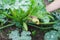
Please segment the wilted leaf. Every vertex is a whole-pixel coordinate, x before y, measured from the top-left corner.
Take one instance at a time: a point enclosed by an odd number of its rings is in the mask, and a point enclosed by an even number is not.
[[[28,27],[26,23],[23,22],[23,26],[24,30],[28,31]]]

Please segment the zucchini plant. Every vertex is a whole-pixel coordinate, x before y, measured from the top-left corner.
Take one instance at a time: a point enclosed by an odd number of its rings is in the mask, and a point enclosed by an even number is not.
[[[21,33],[21,37],[18,30],[13,30],[15,31],[11,31],[11,33],[9,35],[9,39],[16,40],[29,40],[27,39],[31,40],[31,36],[29,35],[32,34],[28,31],[22,31]],[[16,33],[16,34],[15,35],[15,33]]]
[[[19,36],[19,32],[18,31],[12,31],[11,34],[9,34],[9,38],[13,40],[27,40],[30,39],[31,40],[31,37],[26,35],[30,35],[30,32],[28,32],[29,29],[28,29],[28,24],[29,26],[32,26],[40,29],[50,29],[51,28],[55,29],[51,31],[46,33],[44,37],[44,40],[58,40],[58,38],[59,37],[58,34],[60,35],[59,33],[60,33],[60,30],[59,30],[59,25],[54,23],[56,23],[60,22],[60,19],[59,19],[60,18],[60,14],[56,14],[56,13],[60,13],[60,11],[59,10],[51,13],[46,11],[45,7],[46,7],[44,3],[44,0],[0,0],[0,21],[1,21],[0,27],[2,25],[2,28],[0,28],[1,29],[5,28],[5,27],[11,26],[12,24],[11,25],[4,26],[6,22],[13,23],[13,25],[15,25],[17,28],[20,28],[20,29],[25,30],[21,33],[21,37]],[[46,28],[45,27],[43,27],[42,28],[39,26],[38,25],[41,25],[42,24],[42,25],[46,25]],[[51,25],[52,27],[47,27],[48,24]],[[15,37],[18,37],[15,39]],[[22,39],[24,37],[25,39]],[[34,26],[33,24],[35,24]],[[51,25],[52,23],[53,25]],[[16,33],[16,35],[14,33]],[[13,37],[14,35],[15,37]],[[56,30],[58,30],[56,31]],[[24,34],[24,33],[26,33]],[[28,37],[26,38],[26,37]],[[27,39],[27,38],[29,38]],[[10,20],[9,20],[10,19]],[[37,26],[36,26],[37,25]],[[3,26],[4,26],[4,27]],[[28,32],[28,33],[27,33]],[[25,36],[26,36],[26,37]],[[20,38],[21,38],[21,39]]]
[[[14,4],[10,5],[9,7],[3,9],[8,9],[9,11],[8,13],[10,13],[10,15],[9,14],[4,13],[8,17],[14,20],[15,22],[21,22],[19,24],[21,24],[21,27],[24,23],[26,23],[27,20],[31,20],[31,22],[36,24],[44,24],[44,23],[47,23],[47,24],[50,23],[51,20],[54,20],[53,16],[51,14],[49,14],[50,13],[45,10],[45,5],[44,5],[44,1],[43,0],[22,0],[23,1],[15,0]],[[36,19],[35,21],[34,19]],[[15,4],[18,4],[18,5]],[[42,20],[42,21],[39,21]],[[41,19],[39,20],[39,19]],[[23,3],[24,3],[24,4]],[[9,4],[8,5],[9,5]],[[13,5],[13,6],[12,5]],[[11,6],[12,6],[12,7]],[[16,7],[17,6],[17,7]],[[14,7],[14,8],[13,8]]]

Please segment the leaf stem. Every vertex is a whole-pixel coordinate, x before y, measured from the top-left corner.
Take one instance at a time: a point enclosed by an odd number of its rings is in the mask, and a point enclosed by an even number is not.
[[[53,28],[54,27],[40,27],[35,25],[27,24],[29,25],[42,30],[45,30]]]
[[[15,24],[16,23],[11,23],[13,24],[9,24],[5,26],[0,27],[0,30],[6,28]]]

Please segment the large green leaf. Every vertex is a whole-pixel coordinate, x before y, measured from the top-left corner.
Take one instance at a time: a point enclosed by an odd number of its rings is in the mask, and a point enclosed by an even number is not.
[[[52,31],[46,33],[44,37],[44,40],[58,40],[58,35],[57,31],[52,30]]]
[[[60,30],[60,22],[57,22],[57,23],[53,25],[53,28],[57,30]]]
[[[22,31],[20,35],[18,30],[11,31],[11,33],[9,34],[9,39],[12,39],[12,40],[28,40],[28,39],[31,40],[31,36],[30,35],[31,33],[29,31]],[[21,35],[21,36],[20,36]]]

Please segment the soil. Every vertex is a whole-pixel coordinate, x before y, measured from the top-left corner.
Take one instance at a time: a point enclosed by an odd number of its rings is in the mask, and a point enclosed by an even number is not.
[[[15,30],[17,28],[15,27],[8,27],[10,28],[6,28],[0,31],[0,40],[9,40],[8,37],[9,30],[10,31]]]
[[[2,30],[1,29],[0,36],[0,40],[9,40],[11,39],[8,39],[8,35],[9,31],[15,30],[17,28],[15,27],[8,27],[10,28],[6,28]],[[41,31],[38,29],[31,27],[30,26],[31,30],[29,31],[34,30],[36,30],[36,34],[33,36],[34,35],[30,35],[32,36],[32,40],[43,40],[45,32]]]

